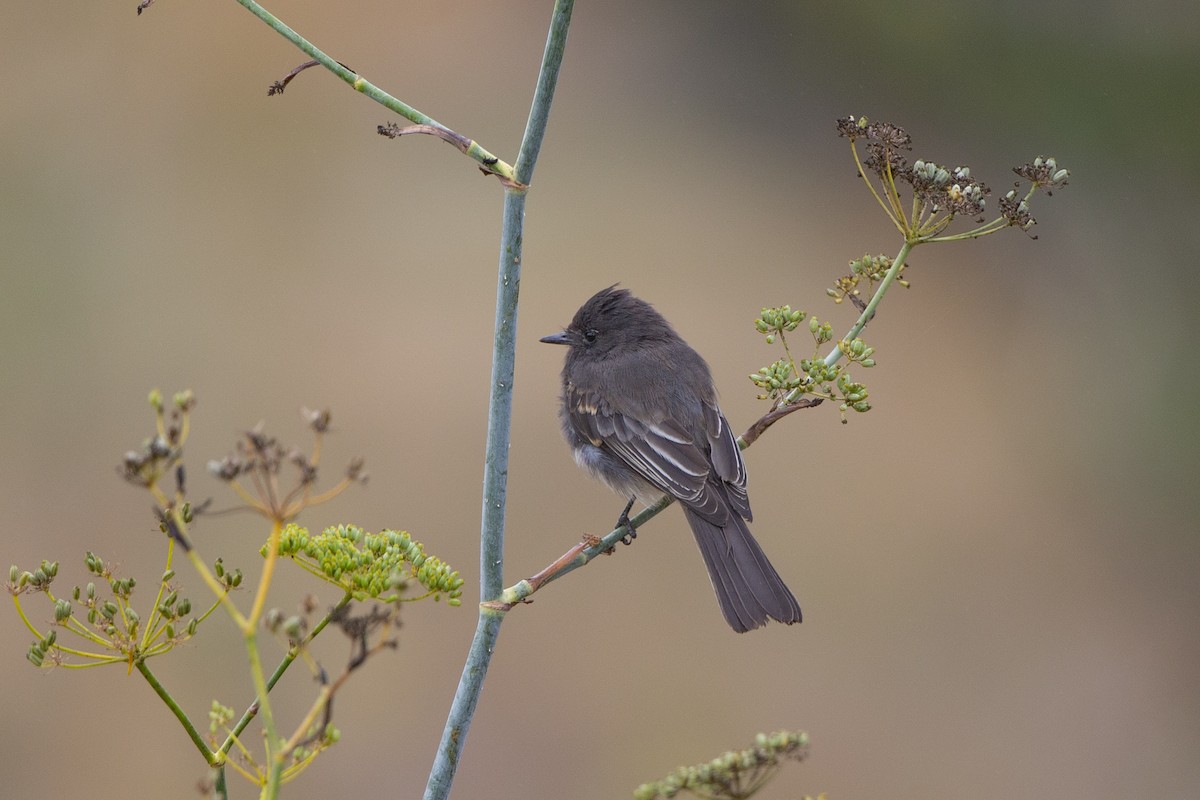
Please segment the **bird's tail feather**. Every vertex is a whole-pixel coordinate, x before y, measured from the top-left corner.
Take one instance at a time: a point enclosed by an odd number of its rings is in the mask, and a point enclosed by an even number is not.
[[[769,618],[788,624],[801,622],[801,610],[795,598],[769,561],[745,523],[736,512],[731,512],[724,527],[714,524],[685,506],[684,512],[702,554],[722,611],[729,625],[739,633],[763,626]]]

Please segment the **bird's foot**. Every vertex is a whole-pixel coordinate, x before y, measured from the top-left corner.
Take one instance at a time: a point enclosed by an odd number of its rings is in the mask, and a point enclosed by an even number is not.
[[[628,515],[635,501],[632,497],[618,517],[616,528],[624,527],[628,533],[619,540],[626,546],[631,545],[637,536],[637,532]]]

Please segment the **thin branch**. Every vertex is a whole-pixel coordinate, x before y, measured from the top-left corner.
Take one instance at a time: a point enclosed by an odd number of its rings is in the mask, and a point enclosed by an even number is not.
[[[762,416],[745,431],[739,439],[739,444],[743,450],[749,447],[773,424],[788,415],[801,409],[814,407],[821,404],[825,398],[821,397],[811,397],[801,399],[792,403],[776,407]]]
[[[613,552],[617,543],[629,537],[629,530],[621,524],[602,538],[589,537],[569,550],[534,576],[523,580],[504,590],[499,600],[486,605],[497,611],[506,611],[527,598],[545,585],[591,562],[596,556]],[[646,508],[630,519],[630,524],[635,530],[647,523],[675,501],[674,497],[666,495],[656,503]]]
[[[398,138],[405,135],[420,134],[430,135],[440,138],[456,147],[460,152],[467,153],[471,143],[468,138],[447,129],[421,124],[402,127],[392,122],[378,126],[378,133],[389,138]]]
[[[205,759],[208,764],[213,765],[217,763],[217,754],[210,749],[188,716],[178,704],[168,690],[158,681],[156,677],[146,664],[144,659],[137,659],[134,663],[134,667],[139,671],[158,696],[160,697],[183,727],[186,733]]]
[[[348,592],[313,628],[296,646],[291,648],[278,665],[265,684],[269,693],[291,665],[304,647],[308,645],[329,623],[334,616],[350,603],[352,595]],[[225,741],[216,751],[223,759],[240,735],[258,713],[260,704],[256,698],[247,708],[237,723],[230,731]]]
[[[504,614],[485,604],[500,595],[503,585],[504,533],[518,303],[522,258],[523,226],[526,194],[545,132],[563,56],[573,8],[573,0],[556,0],[535,92],[512,183],[506,185],[498,275],[493,360],[483,491],[480,554],[480,610],[476,633],[472,641],[425,790],[424,800],[444,800],[449,794],[494,649]]]
[[[326,54],[253,0],[236,0],[245,8],[298,48],[357,91],[416,124],[433,126],[456,136],[451,129],[374,85]],[[473,140],[469,140],[470,144],[465,153],[479,164],[481,169],[500,178],[506,185],[513,180],[514,171],[512,167]]]
[[[290,82],[303,71],[312,67],[321,66],[320,62],[316,60],[309,60],[299,65],[292,70],[282,79],[274,82],[268,89],[268,96],[274,96],[283,93]],[[342,62],[336,62],[349,71],[354,72],[354,70]]]

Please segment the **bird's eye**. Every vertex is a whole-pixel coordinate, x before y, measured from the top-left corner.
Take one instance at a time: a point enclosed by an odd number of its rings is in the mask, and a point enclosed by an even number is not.
[[[591,343],[595,341],[598,335],[598,331],[594,329],[588,329],[584,332],[583,337],[586,342]]]

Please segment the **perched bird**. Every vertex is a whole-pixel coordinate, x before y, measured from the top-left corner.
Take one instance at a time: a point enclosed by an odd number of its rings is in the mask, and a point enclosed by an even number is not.
[[[737,633],[763,626],[769,618],[789,624],[802,621],[799,605],[750,532],[746,522],[752,519],[746,488],[746,470],[736,439],[717,403],[717,394],[708,365],[650,304],[615,286],[599,291],[578,310],[567,329],[539,340],[569,347],[562,373],[561,424],[577,463],[630,501],[619,522],[625,525],[634,498],[649,506],[667,493],[679,501],[701,551],[725,619]]]

